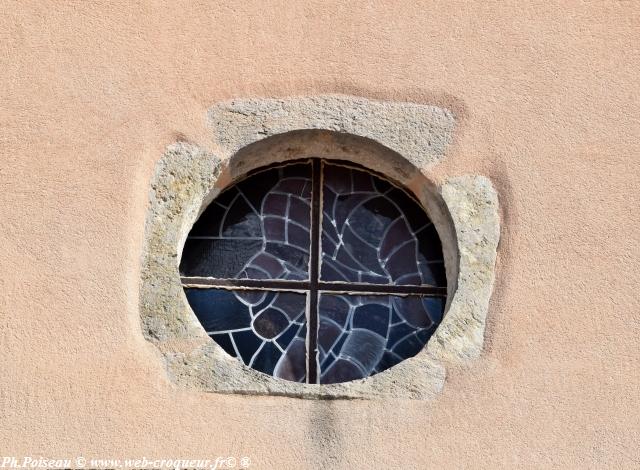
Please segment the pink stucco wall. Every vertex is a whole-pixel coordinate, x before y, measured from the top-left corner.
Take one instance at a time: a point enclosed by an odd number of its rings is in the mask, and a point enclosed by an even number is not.
[[[638,292],[640,241],[640,9],[635,2],[267,2],[17,2],[0,1],[0,268],[0,456],[185,457],[250,456],[254,468],[464,468],[477,467],[637,468],[640,464],[640,296]],[[215,102],[233,97],[312,95],[318,93],[339,93],[440,105],[454,110],[458,119],[455,141],[434,178],[471,173],[489,175],[500,194],[503,230],[483,356],[464,371],[450,367],[443,392],[434,401],[314,401],[289,398],[217,395],[178,388],[167,379],[160,356],[142,336],[137,305],[141,248],[151,172],[163,149],[177,138],[206,142],[205,111]]]

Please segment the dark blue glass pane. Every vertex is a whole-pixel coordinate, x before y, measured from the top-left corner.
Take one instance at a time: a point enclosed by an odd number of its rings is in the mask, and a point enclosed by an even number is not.
[[[272,375],[276,366],[282,355],[282,351],[273,343],[264,343],[258,352],[253,358],[251,366],[255,369],[270,375]]]
[[[307,163],[300,163],[267,170],[251,176],[224,192],[213,201],[198,219],[188,236],[182,255],[180,269],[181,275],[239,279],[279,279],[302,280],[308,278],[310,239],[311,166]]]
[[[293,338],[297,335],[300,328],[298,324],[291,324],[284,333],[279,336],[276,341],[284,348],[290,343]]]
[[[189,304],[207,333],[211,334],[222,332],[236,331],[249,328],[251,324],[251,319],[250,310],[233,292],[220,289],[207,289],[187,288],[185,291]]]
[[[215,342],[219,344],[228,354],[232,356],[236,356],[236,353],[233,344],[231,340],[230,334],[225,333],[223,334],[211,335]]]
[[[251,359],[263,342],[261,338],[255,334],[252,330],[245,330],[232,333],[234,343],[243,362],[248,364]],[[211,337],[215,340],[215,336]]]
[[[227,353],[240,359],[244,364],[262,372],[287,380],[302,381],[306,380],[306,295],[298,293],[252,290],[238,290],[185,288],[187,299],[193,311],[207,332]]]
[[[319,304],[319,317],[318,344],[321,351],[320,383],[327,384],[363,378],[385,370],[403,360],[415,355],[425,346],[441,319],[444,306],[442,299],[438,299],[416,296],[380,295],[349,295],[321,293]]]
[[[324,164],[321,279],[325,281],[347,281],[376,284],[397,285],[425,285],[446,286],[441,244],[437,232],[424,211],[416,201],[405,192],[373,175],[364,171],[345,166]]]

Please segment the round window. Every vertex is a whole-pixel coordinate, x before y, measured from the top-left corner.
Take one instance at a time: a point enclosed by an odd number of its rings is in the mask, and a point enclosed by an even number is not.
[[[208,335],[228,353],[254,369],[283,379],[301,382],[327,384],[361,379],[385,370],[416,354],[424,347],[441,320],[446,299],[446,279],[441,244],[435,228],[420,205],[409,193],[382,177],[353,164],[311,159],[259,170],[224,191],[207,207],[193,227],[186,241],[180,266],[182,281],[188,302]]]

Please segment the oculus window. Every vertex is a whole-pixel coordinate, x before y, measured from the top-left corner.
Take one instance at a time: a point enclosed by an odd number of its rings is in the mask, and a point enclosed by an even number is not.
[[[405,190],[381,176],[350,163],[311,159],[258,170],[224,191],[205,209],[187,237],[180,266],[181,277],[188,302],[207,334],[229,354],[256,370],[290,381],[326,384],[362,379],[387,369],[416,354],[424,347],[442,319],[446,300],[446,278],[441,243],[435,228],[418,202]]]

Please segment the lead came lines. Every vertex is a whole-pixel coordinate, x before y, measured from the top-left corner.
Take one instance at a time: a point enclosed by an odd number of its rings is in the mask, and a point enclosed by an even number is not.
[[[200,243],[197,262],[188,261],[186,244],[181,267],[181,277],[189,302],[208,334],[230,353],[257,369],[289,380],[329,383],[358,379],[379,372],[416,353],[422,348],[440,321],[446,295],[443,260],[438,238],[433,226],[414,200],[396,187],[368,173],[338,164],[328,164],[314,158],[311,163],[286,165],[248,178],[230,189],[231,200],[214,201],[209,207],[221,214],[207,218],[207,208],[188,237],[187,244]],[[215,245],[230,242],[262,241],[258,251],[227,250]],[[215,276],[217,267],[235,263],[241,268],[233,278]],[[299,234],[296,240],[291,230],[302,230],[309,235],[309,252],[305,248]],[[414,260],[396,259],[408,246],[415,255]],[[421,213],[423,221],[413,219],[399,207]],[[339,239],[337,243],[324,228],[328,221]],[[333,256],[328,257],[322,244],[334,245]],[[418,234],[431,228],[431,233],[420,239]],[[308,298],[308,312],[303,301],[305,291]],[[306,316],[308,327],[298,321]],[[332,277],[331,270],[340,273],[339,278]],[[297,214],[294,219],[292,212],[294,200]],[[248,210],[236,202],[241,199]],[[386,308],[383,316],[378,308]]]

